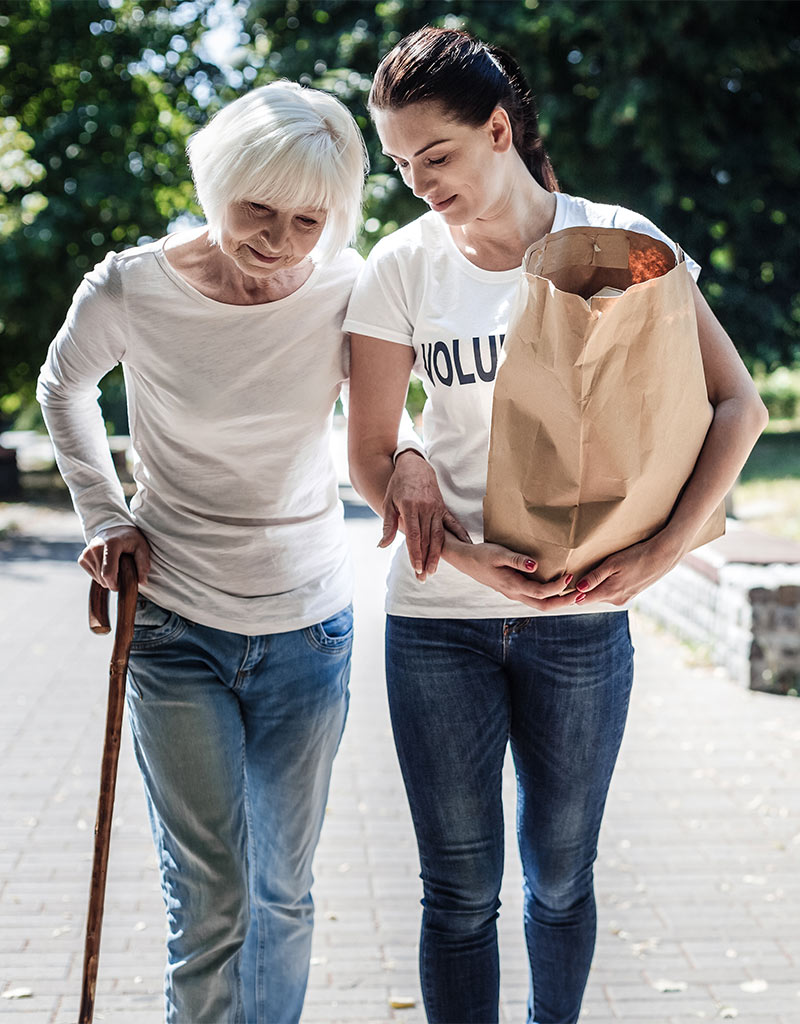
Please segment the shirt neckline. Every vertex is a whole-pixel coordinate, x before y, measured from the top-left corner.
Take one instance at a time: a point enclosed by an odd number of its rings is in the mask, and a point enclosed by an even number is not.
[[[502,271],[492,271],[479,267],[470,261],[458,247],[443,219],[433,211],[425,215],[435,218],[438,226],[445,238],[445,244],[448,248],[450,256],[460,265],[461,269],[477,280],[494,283],[507,283],[518,279],[522,265],[518,267]],[[556,208],[552,225],[549,234],[561,229],[565,216],[565,206],[562,193],[556,191]]]
[[[238,304],[221,302],[206,295],[194,287],[180,275],[170,263],[166,255],[166,244],[181,236],[186,240],[205,231],[207,227],[203,226],[198,228],[166,235],[159,240],[154,251],[158,263],[165,275],[186,294],[194,300],[217,310],[235,311],[247,316],[269,309],[273,310],[286,307],[301,299],[316,283],[320,268],[316,263],[313,264],[311,274],[297,290],[282,298],[255,304]]]

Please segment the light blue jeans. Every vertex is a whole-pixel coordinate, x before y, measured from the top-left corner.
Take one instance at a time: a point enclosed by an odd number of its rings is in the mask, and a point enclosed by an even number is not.
[[[324,622],[291,632],[250,637],[194,624],[140,596],[129,668],[128,701],[136,757],[142,772],[159,862],[167,916],[166,1021],[176,1024],[297,1024],[307,985],[313,918],[311,863],[322,825],[332,764],[346,721],[353,613],[349,607]]]

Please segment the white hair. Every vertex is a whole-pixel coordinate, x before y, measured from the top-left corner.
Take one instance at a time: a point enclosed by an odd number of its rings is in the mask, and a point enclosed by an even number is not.
[[[321,262],[333,257],[353,239],[360,220],[363,188],[368,162],[364,141],[352,115],[342,103],[326,93],[286,81],[278,81],[253,90],[220,109],[205,126],[189,139],[187,150],[198,199],[206,217],[210,240],[218,244],[224,210],[228,204],[250,198],[287,209],[302,208],[326,211],[327,221],[313,254]]]

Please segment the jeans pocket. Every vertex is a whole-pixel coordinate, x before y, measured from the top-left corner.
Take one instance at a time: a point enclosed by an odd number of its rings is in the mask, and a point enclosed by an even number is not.
[[[306,638],[313,648],[333,654],[340,654],[349,650],[352,644],[353,630],[353,621],[352,604],[321,622],[311,625],[303,631]]]
[[[140,651],[163,646],[181,636],[187,627],[187,622],[178,614],[163,608],[141,594],[137,600],[133,638],[131,646],[131,651]]]

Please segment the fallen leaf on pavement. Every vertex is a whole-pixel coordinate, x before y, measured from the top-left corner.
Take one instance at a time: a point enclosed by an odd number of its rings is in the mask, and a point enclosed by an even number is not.
[[[390,998],[389,1003],[390,1007],[394,1009],[403,1009],[416,1007],[416,1000],[412,997],[405,997],[399,996]]]

